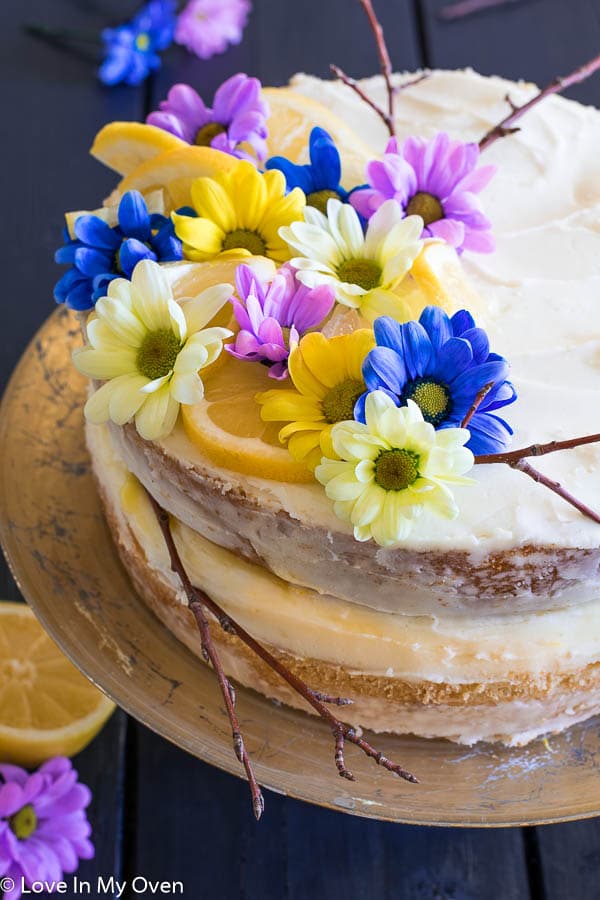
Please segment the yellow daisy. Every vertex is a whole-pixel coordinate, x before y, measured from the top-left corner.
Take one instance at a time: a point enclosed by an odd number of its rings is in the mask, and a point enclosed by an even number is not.
[[[305,194],[297,187],[287,194],[284,174],[276,169],[261,174],[249,161],[241,161],[234,168],[211,177],[200,177],[193,182],[191,189],[192,204],[199,217],[172,213],[176,234],[183,242],[184,257],[192,260],[203,261],[225,253],[241,256],[266,256],[278,262],[284,262],[290,258],[291,252],[285,240],[279,236],[279,229],[301,219],[305,203]]]
[[[288,450],[297,461],[304,461],[312,471],[321,461],[322,455],[335,456],[330,439],[330,432],[335,423],[352,419],[355,403],[366,389],[362,373],[363,360],[374,345],[373,332],[369,329],[361,329],[350,334],[340,335],[328,339],[320,332],[308,333],[289,356],[289,374],[295,389],[271,390],[257,395],[256,400],[261,406],[261,416],[264,421],[288,422],[279,433],[279,439],[288,446]]]

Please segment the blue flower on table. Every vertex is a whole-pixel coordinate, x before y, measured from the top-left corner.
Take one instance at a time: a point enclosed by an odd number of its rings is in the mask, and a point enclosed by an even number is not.
[[[298,187],[304,191],[307,204],[320,210],[325,215],[327,211],[327,200],[336,199],[346,202],[350,194],[340,185],[341,173],[341,163],[339,153],[331,136],[322,128],[314,127],[310,133],[309,144],[310,164],[302,165],[295,164],[286,158],[279,156],[270,158],[266,164],[266,169],[278,169],[285,175],[288,190]]]
[[[95,214],[86,214],[78,217],[74,226],[74,239],[65,231],[65,244],[55,254],[55,262],[71,266],[55,286],[54,295],[56,301],[78,311],[90,309],[100,297],[105,295],[108,284],[116,277],[130,278],[137,263],[144,258],[159,262],[182,260],[182,242],[175,236],[173,224],[169,218],[159,214],[149,214],[145,200],[138,191],[130,191],[123,195],[118,208],[118,225],[112,226]]]
[[[368,391],[360,397],[355,408],[355,418],[364,423],[366,396],[371,391],[384,390],[399,407],[405,405],[409,399],[417,403],[425,420],[438,429],[460,426],[480,391],[489,383],[493,385],[477,409],[468,426],[471,436],[466,446],[476,455],[500,452],[509,442],[513,429],[495,412],[516,400],[516,390],[507,379],[509,364],[503,357],[489,351],[489,339],[484,330],[477,327],[470,313],[462,309],[450,318],[440,307],[428,306],[423,311],[418,322],[413,321],[402,324],[388,317],[379,317],[374,324],[376,346],[367,356],[362,370]]]
[[[177,20],[175,0],[150,0],[130,21],[115,28],[104,29],[101,36],[105,47],[105,56],[98,72],[99,79],[105,84],[111,86],[121,83],[138,86],[151,72],[159,68],[161,64],[159,53],[172,44]]]

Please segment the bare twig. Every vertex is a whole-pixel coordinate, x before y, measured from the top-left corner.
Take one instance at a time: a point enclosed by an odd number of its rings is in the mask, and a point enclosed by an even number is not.
[[[371,0],[359,0],[367,17],[375,38],[376,46],[381,70],[385,81],[388,101],[388,108],[387,110],[389,123],[390,135],[394,137],[394,101],[395,93],[392,84],[392,66],[384,35],[383,29],[374,11]]]
[[[483,386],[476,396],[471,406],[467,412],[461,423],[461,428],[466,428],[472,419],[480,405],[494,385],[493,381]]]
[[[258,821],[264,810],[264,798],[253,771],[245,746],[235,708],[235,692],[224,671],[210,633],[208,621],[205,611],[204,595],[191,584],[174,542],[168,514],[156,501],[151,494],[147,492],[168,550],[172,569],[179,576],[185,592],[189,608],[195,618],[200,635],[203,656],[207,662],[211,663],[216,674],[231,725],[234,751],[239,761],[244,767],[250,788],[254,815]]]
[[[511,126],[519,119],[545,98],[553,94],[561,92],[570,87],[587,79],[600,68],[600,54],[565,77],[556,78],[534,96],[531,100],[520,106],[515,105],[511,100],[507,98],[511,108],[511,113],[489,130],[479,142],[479,147],[482,152],[498,139],[520,130]]]
[[[553,441],[543,444],[533,444],[523,448],[496,454],[479,455],[475,457],[475,464],[492,464],[496,463],[505,464],[522,472],[555,493],[585,516],[600,524],[600,515],[565,489],[562,485],[546,476],[526,461],[526,457],[537,457],[563,450],[573,449],[577,447],[600,442],[600,434],[592,434],[585,436],[559,441]]]
[[[387,112],[383,109],[365,93],[357,81],[346,74],[341,68],[334,64],[330,64],[330,69],[334,75],[350,88],[372,109],[373,109],[382,120],[388,129],[390,136],[394,136],[394,124]]]
[[[237,637],[257,656],[274,671],[330,725],[335,741],[335,762],[340,776],[354,781],[353,773],[346,767],[344,754],[345,742],[353,743],[380,766],[411,783],[418,783],[418,779],[404,768],[390,760],[357,734],[353,728],[340,720],[327,708],[326,703],[340,706],[353,702],[345,698],[331,697],[311,688],[298,676],[290,670],[257,641],[216,603],[208,594],[191,584],[174,542],[167,513],[156,501],[147,491],[168,548],[172,567],[181,579],[190,606],[196,616],[196,609],[207,610],[215,617],[223,630]],[[232,724],[236,754],[241,738],[239,727],[229,692],[222,689],[225,702]],[[250,783],[256,812],[258,802],[262,813],[262,798],[248,761],[245,767]],[[218,674],[221,667],[211,641],[213,655],[209,657]],[[223,673],[224,682],[220,679],[220,685],[230,685]],[[253,785],[258,792],[258,801]]]
[[[458,0],[458,2],[447,5],[441,8],[437,14],[437,18],[447,21],[455,21],[485,10],[516,3],[524,1],[522,0]]]

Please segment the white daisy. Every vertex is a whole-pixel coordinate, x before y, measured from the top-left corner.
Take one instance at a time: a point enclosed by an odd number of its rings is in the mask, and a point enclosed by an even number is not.
[[[215,360],[223,350],[223,340],[233,333],[222,327],[205,327],[232,296],[233,288],[228,284],[219,284],[211,287],[192,299],[176,302],[167,278],[160,265],[150,260],[143,260],[136,266],[131,281],[117,278],[108,285],[108,296],[97,300],[95,311],[87,326],[89,344],[74,352],[73,361],[78,370],[93,379],[105,382],[87,401],[84,412],[89,421],[97,424],[110,420],[121,426],[135,417],[136,429],[145,440],[163,439],[171,432],[177,419],[180,404],[194,404],[203,399],[204,387],[198,372]]]
[[[310,288],[324,283],[333,285],[338,302],[359,310],[362,316],[370,321],[381,315],[388,315],[404,322],[412,317],[410,310],[401,297],[394,293],[394,289],[406,276],[422,247],[423,220],[418,216],[403,217],[401,206],[393,199],[384,202],[370,220],[365,235],[358,215],[352,206],[331,198],[327,204],[327,215],[308,205],[304,210],[304,221],[297,221],[279,229],[279,234],[299,256],[290,261],[298,271],[297,278]]]
[[[366,424],[352,421],[340,422],[332,427],[331,440],[339,461],[325,457],[314,473],[325,489],[327,496],[334,501],[334,510],[338,517],[353,524],[355,538],[361,542],[372,538],[382,546],[390,546],[407,539],[414,521],[426,507],[447,518],[456,518],[458,509],[448,485],[462,485],[475,483],[463,475],[473,466],[473,454],[464,445],[470,437],[468,429],[452,428],[437,430],[424,420],[419,407],[410,399],[406,406],[398,408],[390,397],[381,390],[369,394],[366,401]]]

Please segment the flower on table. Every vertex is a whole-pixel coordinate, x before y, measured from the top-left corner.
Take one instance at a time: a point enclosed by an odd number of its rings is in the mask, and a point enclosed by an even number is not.
[[[472,316],[464,309],[449,317],[438,307],[430,306],[424,309],[419,320],[401,324],[387,317],[378,318],[373,327],[377,345],[367,356],[363,372],[368,391],[382,390],[400,407],[412,401],[418,405],[425,420],[437,429],[445,429],[460,425],[481,390],[491,382],[492,386],[468,424],[470,435],[467,446],[475,454],[495,453],[504,449],[510,441],[513,429],[495,412],[517,399],[515,389],[507,379],[509,364],[503,357],[489,351],[489,339],[484,330],[476,326]],[[365,393],[357,403],[356,418],[364,423],[369,393]]]
[[[198,261],[210,259],[225,253],[237,256],[260,255],[280,263],[287,261],[291,255],[288,246],[279,233],[280,228],[301,218],[305,203],[305,196],[301,190],[295,189],[285,195],[285,177],[277,170],[261,173],[249,162],[241,160],[234,168],[211,177],[200,177],[193,182],[191,189],[192,204],[197,217],[172,213],[176,234],[183,242],[183,253],[186,258]]]
[[[259,161],[266,157],[267,119],[269,115],[268,105],[261,95],[261,82],[240,72],[227,80],[215,92],[212,107],[207,107],[199,95],[190,85],[180,84],[174,85],[168,93],[167,100],[160,103],[160,110],[151,113],[147,118],[147,123],[167,131],[188,143],[203,146],[210,146],[221,151],[254,162],[251,150]]]
[[[335,301],[333,290],[325,284],[311,290],[298,282],[293,268],[287,264],[280,268],[270,282],[261,282],[252,268],[243,264],[236,269],[236,286],[239,299],[233,298],[234,313],[240,327],[234,343],[224,348],[233,356],[239,359],[262,362],[269,366],[269,377],[281,380],[287,377],[289,353],[304,333],[318,326],[330,312]]]
[[[339,153],[331,136],[322,128],[314,127],[310,133],[309,144],[310,164],[302,165],[295,164],[284,157],[278,156],[270,158],[266,164],[266,169],[279,169],[285,176],[288,189],[301,188],[305,194],[307,205],[317,208],[322,214],[327,214],[327,200],[336,199],[346,203],[349,194],[341,185],[341,163]]]
[[[20,767],[0,764],[0,877],[13,881],[14,889],[4,891],[4,900],[18,900],[22,894],[22,884],[31,891],[34,882],[61,882],[64,874],[76,872],[80,859],[93,859],[95,849],[90,841],[91,828],[84,811],[91,801],[91,791],[78,781],[78,775],[67,758],[56,757],[46,762],[32,775]]]
[[[298,269],[298,279],[311,288],[321,284],[330,284],[334,289],[338,302],[358,310],[362,316],[371,322],[378,316],[389,315],[404,321],[410,317],[409,309],[400,296],[393,292],[409,271],[422,246],[420,236],[423,229],[423,220],[418,216],[405,217],[398,204],[392,200],[385,202],[372,217],[364,235],[358,213],[351,206],[333,198],[327,201],[327,216],[311,206],[304,209],[304,221],[297,221],[280,229],[280,235],[299,256],[292,258],[292,265]]]
[[[153,71],[159,68],[161,64],[159,52],[165,49],[172,43],[176,24],[176,0],[150,0],[130,21],[115,28],[104,29],[101,36],[105,47],[105,56],[98,73],[100,80],[105,84],[111,86],[121,83],[132,85],[138,85]]]
[[[324,486],[327,496],[334,501],[334,511],[339,518],[352,524],[357,541],[375,540],[379,545],[386,547],[405,540],[410,533],[415,520],[427,509],[436,514],[452,519],[458,515],[458,508],[451,490],[451,486],[472,484],[472,480],[463,477],[473,464],[473,454],[464,446],[470,434],[466,429],[453,428],[437,431],[425,421],[418,406],[410,399],[405,406],[398,408],[390,397],[382,391],[373,391],[367,397],[365,407],[365,423],[350,421],[337,423],[331,431],[331,442],[338,459],[325,456],[314,472],[317,478]]]
[[[290,353],[288,364],[293,389],[267,391],[257,395],[256,400],[261,406],[262,421],[286,423],[279,433],[279,439],[288,446],[288,450],[297,461],[304,461],[312,471],[319,464],[323,452],[332,452],[329,437],[334,424],[352,418],[355,404],[365,389],[362,368],[366,355],[373,345],[373,332],[369,329],[360,329],[352,333],[336,336],[328,339],[320,332],[308,333]]]
[[[101,217],[91,214],[79,216],[74,225],[74,240],[65,232],[65,244],[55,254],[56,263],[71,265],[55,286],[54,295],[57,302],[62,303],[75,310],[86,310],[93,307],[97,299],[105,294],[108,284],[114,279],[120,276],[130,277],[137,263],[143,259],[165,262],[182,260],[181,241],[176,238],[172,222],[161,214],[149,214],[145,200],[138,191],[130,191],[123,195],[118,208],[118,226],[111,227]]]
[[[229,45],[239,44],[251,9],[250,0],[190,0],[178,17],[175,33],[175,42],[186,47],[190,52],[202,59],[208,59],[217,54],[223,53]]]
[[[228,329],[206,326],[230,298],[233,290],[230,284],[217,284],[179,305],[174,299],[166,275],[158,264],[144,259],[135,268],[131,281],[116,279],[109,284],[107,296],[98,300],[94,316],[87,324],[89,344],[74,352],[73,361],[78,370],[89,377],[106,382],[87,400],[84,412],[89,422],[99,424],[110,420],[121,426],[134,418],[138,433],[146,440],[156,440],[166,437],[175,426],[180,404],[195,404],[203,398],[204,387],[199,371],[214,361],[222,351],[223,340],[232,334]]]
[[[407,137],[399,148],[396,137],[389,140],[383,159],[371,161],[367,167],[368,187],[354,191],[350,201],[362,216],[368,219],[391,197],[399,204],[404,215],[420,215],[424,222],[423,237],[440,238],[461,251],[491,252],[495,246],[489,219],[484,214],[478,195],[489,182],[497,168],[491,165],[477,168],[480,150],[477,144],[451,140],[446,133],[440,133],[428,141],[418,137]]]

